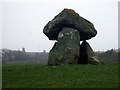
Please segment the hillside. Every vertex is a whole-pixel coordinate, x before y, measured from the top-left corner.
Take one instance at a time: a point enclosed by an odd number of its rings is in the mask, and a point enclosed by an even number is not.
[[[100,65],[71,65],[53,66],[49,66],[38,64],[4,64],[2,70],[3,68],[2,78],[2,82],[3,88],[117,88],[118,86],[118,62],[107,62],[107,63]]]

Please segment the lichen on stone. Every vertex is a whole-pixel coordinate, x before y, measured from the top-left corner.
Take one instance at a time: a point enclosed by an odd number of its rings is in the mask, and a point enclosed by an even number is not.
[[[64,36],[61,32],[58,36],[58,38],[62,38]]]
[[[71,13],[76,14],[77,14],[73,9],[69,9],[65,8],[64,10],[65,10]]]

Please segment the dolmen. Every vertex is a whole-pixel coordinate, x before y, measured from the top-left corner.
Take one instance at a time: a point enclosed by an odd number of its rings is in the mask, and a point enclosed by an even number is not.
[[[80,15],[73,10],[71,9],[65,9],[62,11],[50,21],[47,23],[43,30],[43,32],[49,39],[50,40],[56,40],[56,41],[52,49],[50,50],[49,55],[48,61],[48,65],[55,65],[72,64],[100,64],[100,61],[93,57],[95,56],[95,55],[91,47],[87,41],[85,41],[91,39],[91,38],[96,36],[97,32],[93,24],[89,21],[80,16]],[[80,46],[80,41],[82,41],[81,45]]]

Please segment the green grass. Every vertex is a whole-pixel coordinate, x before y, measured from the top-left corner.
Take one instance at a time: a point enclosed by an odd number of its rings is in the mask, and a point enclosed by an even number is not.
[[[117,88],[118,86],[118,62],[108,62],[102,65],[71,65],[53,66],[49,66],[37,64],[4,64],[2,68],[2,87],[5,88]]]

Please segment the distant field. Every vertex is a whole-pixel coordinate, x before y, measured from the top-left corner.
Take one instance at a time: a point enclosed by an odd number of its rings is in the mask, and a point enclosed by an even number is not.
[[[53,66],[49,66],[38,64],[4,64],[2,68],[2,87],[5,88],[118,88],[118,62],[108,62],[102,65],[71,65]]]

